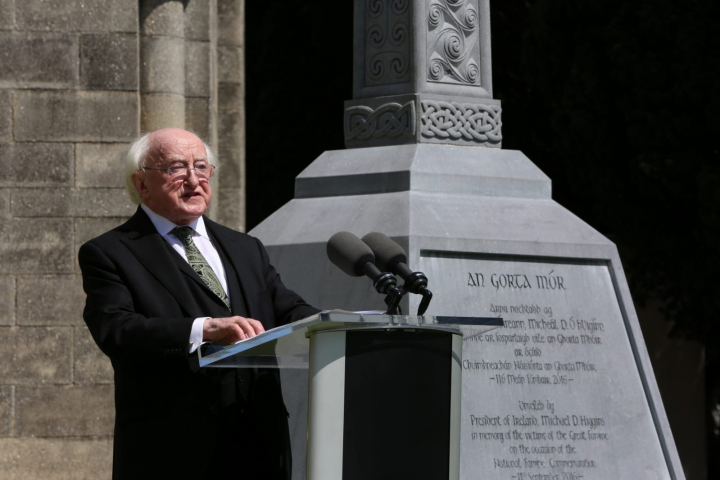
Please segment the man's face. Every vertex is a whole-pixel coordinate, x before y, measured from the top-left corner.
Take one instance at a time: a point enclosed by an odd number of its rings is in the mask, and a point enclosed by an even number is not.
[[[192,170],[179,179],[173,179],[164,171],[146,170],[134,173],[132,179],[143,203],[156,213],[179,225],[187,225],[204,214],[212,197],[212,190],[209,181],[199,178]],[[208,163],[205,147],[201,140],[189,132],[178,129],[164,129],[150,134],[150,150],[145,167],[166,169],[172,166],[186,166],[192,168],[200,161]]]

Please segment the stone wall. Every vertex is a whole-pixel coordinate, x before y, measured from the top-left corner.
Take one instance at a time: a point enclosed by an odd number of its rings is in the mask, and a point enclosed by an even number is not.
[[[191,128],[206,139],[219,154],[221,169],[215,193],[214,216],[233,228],[244,228],[244,145],[243,0],[140,0],[0,0],[0,297],[0,479],[110,479],[114,414],[112,368],[91,339],[81,317],[84,299],[76,255],[81,244],[124,221],[135,210],[122,188],[122,154],[128,142],[142,131],[167,126]]]

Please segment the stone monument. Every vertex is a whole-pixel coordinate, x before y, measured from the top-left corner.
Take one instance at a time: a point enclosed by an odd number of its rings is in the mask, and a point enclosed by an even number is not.
[[[684,479],[615,244],[551,199],[551,181],[520,152],[501,150],[501,103],[492,97],[489,14],[489,0],[355,0],[355,35],[354,98],[346,103],[344,123],[347,150],[325,152],[297,177],[295,198],[250,232],[262,239],[285,280],[317,307],[356,310],[383,309],[382,298],[374,292],[369,280],[347,277],[327,260],[324,246],[331,235],[344,229],[360,236],[375,230],[388,234],[407,250],[410,267],[425,272],[435,295],[427,314],[504,317],[505,327],[480,336],[468,331],[464,340],[460,478],[509,480]],[[295,430],[295,464],[303,465],[304,406],[301,398],[290,408]],[[420,298],[410,297],[401,306],[406,313],[415,314]],[[288,376],[284,387],[302,389],[303,375]],[[303,472],[297,468],[293,477],[302,478]]]

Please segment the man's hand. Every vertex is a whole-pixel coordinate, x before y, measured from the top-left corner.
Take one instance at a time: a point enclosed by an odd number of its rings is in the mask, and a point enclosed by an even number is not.
[[[210,318],[205,321],[203,327],[203,341],[221,341],[225,343],[232,343],[249,338],[253,337],[265,331],[260,321],[254,319],[237,316],[223,318]]]

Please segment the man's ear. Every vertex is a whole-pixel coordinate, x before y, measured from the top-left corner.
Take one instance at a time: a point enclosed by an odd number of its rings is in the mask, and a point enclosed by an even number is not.
[[[134,186],[140,197],[141,198],[145,198],[148,189],[144,181],[140,172],[136,172],[132,174],[131,179]]]

